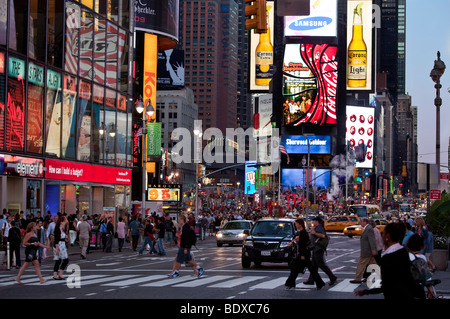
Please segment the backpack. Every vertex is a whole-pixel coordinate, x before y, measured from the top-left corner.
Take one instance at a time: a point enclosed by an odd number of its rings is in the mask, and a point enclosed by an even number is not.
[[[429,271],[427,262],[423,259],[417,257],[414,253],[415,259],[411,261],[410,270],[414,281],[422,284],[426,282],[430,277],[431,279],[431,272]]]
[[[165,224],[165,230],[168,231],[172,231],[173,227],[173,223],[172,220],[166,220],[164,224]]]
[[[325,251],[326,251],[327,247],[329,243],[329,237],[326,233],[324,238],[319,238],[316,240],[316,244],[317,246]]]
[[[103,233],[107,233],[106,223],[104,222],[103,222],[100,227],[100,232]]]

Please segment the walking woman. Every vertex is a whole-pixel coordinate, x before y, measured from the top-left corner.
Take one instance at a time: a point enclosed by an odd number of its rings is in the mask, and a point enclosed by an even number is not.
[[[40,269],[40,265],[37,259],[38,247],[47,248],[51,248],[39,242],[39,240],[36,235],[37,226],[35,222],[30,222],[27,226],[25,235],[23,240],[23,244],[25,247],[25,264],[21,267],[19,272],[16,278],[16,281],[21,284],[20,278],[23,274],[30,264],[34,264],[36,273],[40,280],[41,284],[46,282],[42,276]]]
[[[54,235],[54,248],[53,246],[54,260],[55,262],[53,271],[54,271],[53,275],[53,279],[58,280],[64,280],[63,274],[66,267],[69,261],[68,257],[68,253],[66,245],[66,236],[67,238],[66,229],[66,222],[65,218],[58,218],[55,226]]]
[[[305,221],[299,217],[295,222],[296,227],[299,232],[297,237],[294,239],[296,243],[297,249],[297,254],[296,258],[292,261],[290,274],[285,284],[286,289],[295,288],[296,284],[296,280],[299,273],[304,273],[306,267],[311,273],[312,278],[315,283],[318,290],[320,290],[325,284],[319,275],[317,271],[315,273],[313,267],[311,267],[311,253],[309,249],[310,241],[309,235],[306,230]]]

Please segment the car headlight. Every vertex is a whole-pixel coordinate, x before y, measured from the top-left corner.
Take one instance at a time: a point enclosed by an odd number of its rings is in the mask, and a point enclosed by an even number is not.
[[[244,241],[244,246],[253,247],[253,244],[252,240],[248,240]]]
[[[288,247],[292,245],[292,242],[281,242],[280,244],[280,248],[283,248]]]
[[[222,238],[223,236],[223,234],[221,233],[217,233],[216,236],[218,238]]]
[[[243,238],[247,237],[246,236],[244,233],[240,233],[239,232],[238,237]]]

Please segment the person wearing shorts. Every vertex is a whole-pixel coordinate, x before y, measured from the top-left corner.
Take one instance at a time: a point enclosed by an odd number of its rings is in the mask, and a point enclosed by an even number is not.
[[[179,229],[181,229],[179,239],[179,246],[177,254],[172,271],[168,276],[170,278],[175,278],[180,276],[179,272],[182,263],[186,263],[194,268],[194,272],[193,276],[197,276],[199,278],[203,275],[204,271],[192,258],[190,250],[191,250],[192,244],[189,238],[189,232],[194,230],[191,230],[189,224],[187,223],[187,219],[185,215],[181,215],[178,220]]]

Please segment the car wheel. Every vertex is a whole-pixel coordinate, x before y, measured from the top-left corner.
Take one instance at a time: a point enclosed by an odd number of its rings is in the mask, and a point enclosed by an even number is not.
[[[243,257],[242,258],[242,267],[245,268],[250,268],[251,264],[251,260],[247,258]]]
[[[217,247],[222,247],[224,245],[221,243],[217,243]]]
[[[261,265],[261,261],[256,261],[258,262],[255,261],[254,263],[256,267],[260,267]]]
[[[353,235],[348,235],[349,238],[353,238]]]

